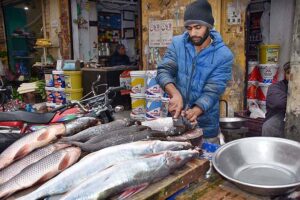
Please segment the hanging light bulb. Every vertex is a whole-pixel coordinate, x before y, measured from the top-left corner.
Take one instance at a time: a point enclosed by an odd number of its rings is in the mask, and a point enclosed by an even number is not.
[[[24,6],[24,10],[29,10],[29,7],[28,6]]]

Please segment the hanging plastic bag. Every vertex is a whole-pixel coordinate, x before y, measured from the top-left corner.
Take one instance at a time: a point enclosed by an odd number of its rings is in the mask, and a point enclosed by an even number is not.
[[[250,116],[250,118],[255,118],[253,119],[260,118],[265,118],[265,113],[262,109],[261,110],[259,106],[256,102],[252,102],[249,106],[249,109],[251,113]]]

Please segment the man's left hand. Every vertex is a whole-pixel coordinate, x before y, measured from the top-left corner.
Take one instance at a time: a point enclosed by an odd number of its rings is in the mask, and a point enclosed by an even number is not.
[[[185,117],[192,123],[198,122],[197,121],[198,116],[199,116],[203,113],[202,109],[197,106],[192,107],[194,108],[189,109],[186,111],[185,112]]]

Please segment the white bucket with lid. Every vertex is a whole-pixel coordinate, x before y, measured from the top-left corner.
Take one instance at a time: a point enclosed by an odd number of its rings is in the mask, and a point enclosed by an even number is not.
[[[146,118],[147,120],[151,120],[156,119],[161,117],[161,115],[162,101],[160,96],[151,95],[147,95],[146,98]]]
[[[157,72],[156,70],[151,70],[146,72],[147,80],[146,94],[149,95],[157,95],[162,96],[163,92],[163,91],[159,85],[156,80]]]
[[[146,109],[146,100],[145,95],[137,94],[130,93],[132,94],[130,94],[131,100],[132,111],[131,114],[134,115],[145,115]]]
[[[131,81],[131,92],[135,94],[145,94],[146,86],[146,72],[144,71],[130,71]]]

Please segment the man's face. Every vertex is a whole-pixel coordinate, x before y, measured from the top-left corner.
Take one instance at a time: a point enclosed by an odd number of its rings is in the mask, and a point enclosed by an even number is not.
[[[119,54],[121,55],[125,55],[126,54],[126,50],[125,47],[121,47],[118,51]]]
[[[193,44],[197,45],[197,44],[199,45],[205,36],[205,35],[208,30],[206,29],[209,29],[205,26],[197,24],[193,24],[189,25],[185,27],[189,34],[191,40]]]

